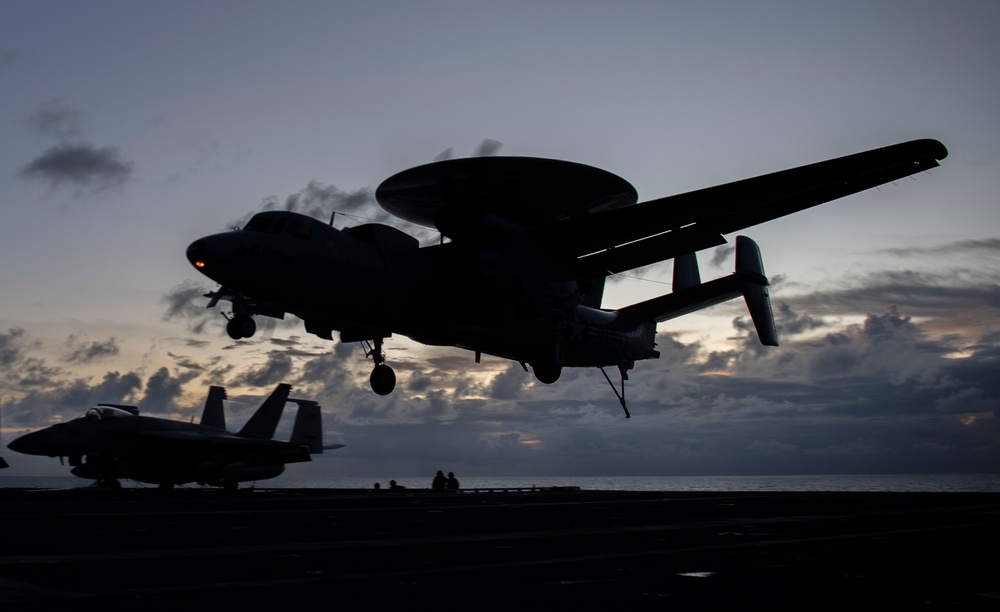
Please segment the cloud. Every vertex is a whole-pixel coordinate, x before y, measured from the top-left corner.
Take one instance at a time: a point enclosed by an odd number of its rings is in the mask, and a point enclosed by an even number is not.
[[[76,334],[71,334],[65,343],[69,352],[64,355],[60,360],[71,363],[90,363],[119,355],[120,350],[114,337],[102,342],[95,341],[90,343],[80,339]]]
[[[43,359],[33,356],[33,352],[41,348],[41,342],[27,334],[23,328],[11,328],[5,333],[0,334],[0,387],[10,390],[22,390],[44,387],[53,383],[62,373],[59,368],[48,366]]]
[[[490,383],[488,393],[491,398],[501,400],[508,400],[520,397],[524,388],[531,380],[530,375],[524,372],[518,363],[511,362],[509,366],[503,371],[495,376]]]
[[[269,196],[263,200],[257,210],[248,213],[229,225],[241,227],[254,215],[258,212],[274,210],[285,210],[328,221],[334,212],[352,215],[363,215],[366,219],[379,220],[390,220],[391,216],[376,206],[371,189],[366,187],[353,191],[344,191],[334,185],[326,185],[313,179],[306,187],[282,200],[275,196]]]
[[[200,376],[201,372],[196,370],[189,370],[173,376],[166,367],[161,367],[148,378],[145,387],[145,393],[141,401],[140,406],[144,412],[167,413],[175,409],[174,401],[183,395],[183,388],[185,384]]]
[[[832,284],[812,292],[795,295],[785,295],[781,299],[797,309],[841,315],[863,314],[886,304],[895,304],[913,316],[952,316],[964,311],[1000,309],[1000,273],[988,267],[977,269],[956,269],[935,271],[921,270],[880,270],[845,278],[837,285]]]
[[[53,101],[43,106],[27,119],[28,125],[41,135],[55,137],[61,141],[65,141],[75,138],[80,138],[82,134],[79,112],[67,106],[60,101]]]
[[[137,392],[141,387],[140,377],[134,372],[121,373],[114,371],[107,373],[96,383],[80,378],[73,379],[53,378],[46,383],[26,390],[22,387],[22,394],[11,401],[5,398],[5,417],[9,415],[10,421],[19,427],[34,428],[50,425],[53,421],[70,419],[77,416],[98,403],[119,403],[130,404],[135,402]]]
[[[904,257],[909,257],[925,255],[991,255],[995,256],[1000,255],[1000,238],[987,238],[989,239],[968,240],[953,242],[940,245],[884,249],[879,252]]]
[[[20,50],[17,48],[7,48],[0,51],[0,75],[1,75],[13,66],[20,54]]]
[[[292,372],[292,359],[282,351],[274,351],[269,354],[266,362],[262,366],[242,373],[234,377],[230,384],[241,386],[262,387],[270,386],[286,381]]]
[[[179,320],[186,322],[189,331],[196,334],[202,334],[206,332],[207,325],[211,322],[219,322],[221,318],[216,310],[206,308],[208,298],[204,297],[208,290],[202,285],[194,281],[186,280],[170,289],[159,301],[167,304],[167,309],[162,318],[166,321]]]
[[[733,259],[735,252],[735,244],[724,244],[712,250],[712,255],[710,261],[710,265],[713,267],[725,267],[726,263]]]
[[[34,341],[29,338],[23,328],[10,328],[6,333],[0,334],[0,367],[7,369],[14,367],[17,363],[23,359],[26,351]]]
[[[306,187],[282,200],[275,196],[271,196],[264,199],[257,210],[246,214],[238,220],[229,223],[228,227],[243,227],[256,212],[275,210],[285,210],[298,213],[328,222],[334,214],[334,224],[342,226],[369,223],[378,223],[405,227],[405,231],[423,242],[439,239],[436,231],[399,220],[377,205],[372,188],[366,187],[351,191],[346,191],[332,185],[326,185],[313,179]]]
[[[129,180],[132,172],[132,163],[122,159],[120,151],[117,147],[97,148],[83,141],[72,143],[64,143],[51,147],[21,170],[19,174],[22,178],[39,180],[50,184],[51,188],[55,189],[65,186],[90,189],[97,191],[120,186]]]

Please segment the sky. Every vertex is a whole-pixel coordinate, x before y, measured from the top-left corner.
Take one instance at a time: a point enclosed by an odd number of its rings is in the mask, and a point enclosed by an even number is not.
[[[149,415],[186,420],[199,416],[209,384],[228,387],[228,423],[236,429],[279,382],[323,406],[325,443],[347,445],[294,469],[297,475],[390,478],[453,470],[461,476],[995,472],[1000,466],[1000,77],[1000,4],[988,1],[777,2],[338,2],[8,0],[0,4],[0,389],[4,446],[18,434],[75,417],[97,402],[134,403]],[[940,168],[740,232],[761,245],[781,338],[780,348],[758,346],[739,300],[658,326],[659,360],[638,362],[625,389],[632,418],[627,420],[599,370],[565,370],[557,384],[543,386],[517,364],[450,348],[427,348],[396,335],[384,345],[399,382],[390,397],[370,392],[364,348],[311,337],[296,319],[268,325],[251,340],[230,341],[219,309],[204,308],[213,283],[192,268],[183,253],[194,239],[240,225],[259,209],[292,208],[347,227],[371,220],[393,223],[371,197],[381,180],[451,149],[454,157],[471,156],[485,138],[503,143],[498,154],[564,159],[603,168],[630,180],[644,201],[918,138],[937,138],[951,151]],[[605,306],[618,307],[670,291],[670,262],[619,275],[607,286]],[[19,456],[4,447],[5,476],[67,474],[55,459]],[[704,279],[731,273],[733,250],[723,247],[698,254]],[[429,245],[436,236],[399,223]]]

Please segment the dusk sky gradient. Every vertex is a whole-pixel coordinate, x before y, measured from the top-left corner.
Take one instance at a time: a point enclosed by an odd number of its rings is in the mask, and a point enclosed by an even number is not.
[[[280,381],[323,406],[325,442],[347,444],[290,473],[383,478],[432,474],[438,469],[471,476],[1000,472],[1000,187],[1000,2],[333,2],[6,1],[0,4],[0,390],[4,446],[18,434],[77,416],[96,402],[135,403],[147,414],[187,420],[200,413],[209,384],[228,387],[227,419],[235,429]],[[743,231],[761,245],[778,321],[781,347],[759,346],[741,300],[659,325],[660,359],[637,363],[626,391],[633,418],[626,420],[599,370],[565,370],[557,384],[544,386],[514,363],[392,337],[384,347],[400,381],[388,398],[370,392],[364,348],[318,339],[292,317],[238,343],[226,337],[223,317],[200,296],[215,287],[184,258],[188,243],[240,224],[261,208],[293,208],[343,227],[370,220],[394,223],[370,196],[384,178],[452,149],[455,157],[469,156],[486,137],[504,143],[498,154],[562,158],[606,169],[632,182],[643,201],[919,138],[938,138],[951,152],[937,169]],[[613,279],[604,304],[613,308],[668,292],[672,266],[667,262]],[[55,459],[20,456],[3,447],[4,476],[69,474]],[[705,280],[732,272],[731,247],[698,254]],[[429,245],[434,233],[397,223]]]

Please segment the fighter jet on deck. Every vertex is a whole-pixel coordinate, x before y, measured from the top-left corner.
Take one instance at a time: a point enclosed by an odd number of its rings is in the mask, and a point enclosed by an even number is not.
[[[262,480],[283,474],[285,464],[310,461],[310,455],[344,445],[323,446],[320,408],[316,402],[289,398],[290,384],[280,384],[238,433],[226,432],[222,402],[227,396],[223,387],[210,387],[200,424],[139,415],[138,407],[113,404],[99,404],[76,419],[21,436],[8,445],[11,450],[26,454],[68,458],[74,475],[95,481],[98,486],[117,487],[118,479],[125,478],[166,487],[192,482],[235,489],[239,482]],[[272,439],[286,402],[298,403],[298,411],[290,440],[286,442]]]

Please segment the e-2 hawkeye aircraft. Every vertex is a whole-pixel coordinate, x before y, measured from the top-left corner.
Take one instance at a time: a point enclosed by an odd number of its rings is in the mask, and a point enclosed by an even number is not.
[[[406,221],[438,229],[442,244],[420,247],[416,239],[393,227],[372,223],[338,230],[318,220],[291,212],[270,211],[257,214],[240,230],[203,237],[188,246],[187,257],[196,269],[222,286],[208,295],[211,308],[223,299],[232,302],[227,331],[234,340],[254,335],[254,315],[282,318],[290,312],[303,320],[307,331],[327,340],[338,330],[342,342],[364,341],[375,364],[369,381],[375,393],[389,394],[395,386],[395,375],[387,364],[382,342],[396,332],[428,345],[450,345],[474,351],[476,362],[485,353],[530,364],[539,382],[554,383],[564,367],[619,367],[623,392],[612,387],[626,411],[623,385],[636,361],[659,357],[655,344],[656,324],[743,295],[760,340],[765,346],[778,343],[760,249],[749,237],[737,236],[735,274],[702,283],[694,253],[727,243],[724,235],[938,166],[948,151],[939,141],[911,141],[783,171],[641,203],[632,184],[607,171],[568,161],[523,157],[478,157],[440,161],[405,170],[383,181],[374,194],[382,208]],[[673,292],[616,310],[601,308],[606,276],[674,258]]]
[[[138,415],[138,407],[115,404],[99,404],[78,418],[21,436],[7,446],[12,450],[26,454],[68,458],[74,475],[95,481],[98,486],[117,487],[118,479],[126,478],[167,487],[192,482],[235,489],[240,482],[270,479],[283,473],[285,464],[310,461],[310,455],[344,445],[323,446],[320,408],[316,402],[289,398],[290,385],[280,383],[238,433],[227,432],[222,403],[227,396],[223,387],[211,386],[199,424]],[[298,411],[290,441],[272,440],[286,402],[298,403]]]

